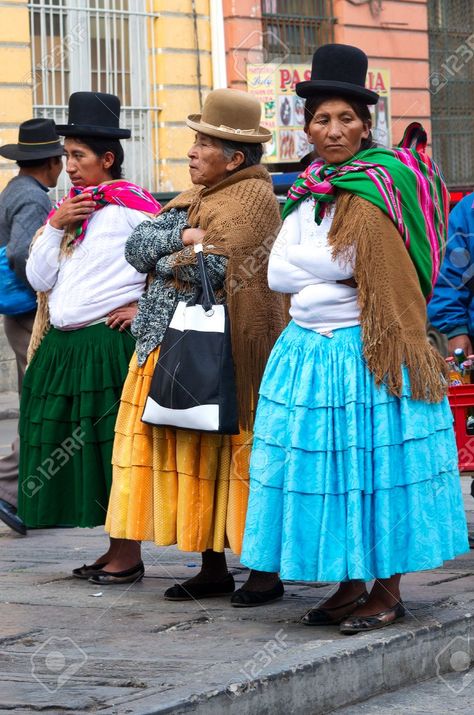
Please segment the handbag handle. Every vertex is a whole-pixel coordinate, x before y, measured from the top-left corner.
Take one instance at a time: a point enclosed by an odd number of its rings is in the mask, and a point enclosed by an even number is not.
[[[212,315],[214,311],[212,307],[216,302],[215,296],[207,270],[203,252],[203,245],[200,243],[194,245],[194,249],[197,259],[201,282],[201,288],[196,297],[196,303],[200,293],[202,293],[202,307],[207,315]]]

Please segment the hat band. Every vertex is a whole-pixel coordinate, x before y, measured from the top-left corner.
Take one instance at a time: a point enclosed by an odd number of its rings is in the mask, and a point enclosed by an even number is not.
[[[235,133],[240,134],[248,135],[252,135],[256,133],[256,129],[243,129],[231,127],[222,124],[217,127],[217,128],[221,130]]]
[[[18,141],[18,144],[20,145],[31,146],[29,147],[44,145],[52,144],[56,144],[60,143],[60,139],[56,139],[56,140],[47,141],[43,142],[30,142]]]
[[[242,129],[228,126],[222,124],[218,125],[214,125],[202,120],[198,123],[204,127],[236,134],[249,135],[258,135],[258,130],[254,129]]]

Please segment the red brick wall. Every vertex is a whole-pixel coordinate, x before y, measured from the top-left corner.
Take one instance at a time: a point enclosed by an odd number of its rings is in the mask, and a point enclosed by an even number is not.
[[[223,7],[227,64],[228,87],[246,90],[246,64],[258,63],[263,61],[262,42],[261,8],[260,0],[223,0]]]

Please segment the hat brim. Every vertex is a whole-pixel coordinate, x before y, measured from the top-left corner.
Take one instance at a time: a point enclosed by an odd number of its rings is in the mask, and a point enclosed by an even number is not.
[[[39,147],[26,150],[19,144],[10,144],[0,147],[0,155],[8,159],[15,161],[31,161],[56,157],[64,155],[64,148],[60,143],[54,147],[37,146]]]
[[[343,82],[324,80],[310,80],[297,83],[295,89],[297,95],[304,98],[312,97],[318,94],[327,93],[360,100],[368,104],[376,104],[380,98],[378,94],[361,86]]]
[[[66,137],[71,136],[94,138],[123,139],[127,139],[131,137],[131,131],[127,129],[89,125],[56,125],[56,130],[58,134]]]
[[[264,127],[259,126],[257,133],[247,133],[236,130],[233,131],[229,128],[224,129],[201,121],[201,114],[194,114],[187,117],[186,124],[188,127],[203,134],[226,140],[243,143],[263,143],[272,140],[272,133]]]

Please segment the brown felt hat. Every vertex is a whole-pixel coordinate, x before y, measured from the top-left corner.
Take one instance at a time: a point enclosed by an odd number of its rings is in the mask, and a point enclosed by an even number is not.
[[[259,101],[249,93],[233,89],[218,89],[211,92],[206,99],[203,107],[202,114],[195,114],[189,115],[186,121],[187,126],[204,134],[221,139],[245,143],[260,143],[268,141],[272,138],[271,132],[264,127],[260,126],[261,108]]]

